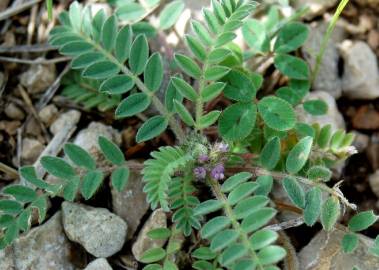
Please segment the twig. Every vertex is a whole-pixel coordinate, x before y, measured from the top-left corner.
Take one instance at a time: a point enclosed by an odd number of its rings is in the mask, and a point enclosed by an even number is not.
[[[18,174],[17,170],[16,170],[1,162],[0,163],[0,171],[1,171],[13,178],[18,178]]]
[[[0,46],[0,53],[23,53],[28,52],[33,53],[48,52],[46,51],[56,50],[56,47],[51,46],[47,44],[36,44],[32,45],[21,45],[9,47]]]
[[[292,244],[290,239],[284,231],[280,231],[279,234],[279,242],[285,249],[287,253],[287,255],[284,259],[284,269],[287,270],[299,270],[299,263],[296,251],[293,245]]]
[[[282,231],[291,228],[300,226],[305,223],[302,217],[298,217],[300,218],[297,218],[280,223],[267,226],[263,229],[266,229],[276,231]]]
[[[0,56],[0,61],[7,62],[11,62],[16,63],[33,65],[36,64],[53,64],[62,62],[66,62],[70,60],[72,58],[66,57],[62,57],[51,59],[34,59],[36,60],[28,59],[21,59],[17,58]]]
[[[0,13],[0,21],[4,20],[25,10],[42,1],[43,0],[32,0],[19,5],[9,8],[4,11]]]

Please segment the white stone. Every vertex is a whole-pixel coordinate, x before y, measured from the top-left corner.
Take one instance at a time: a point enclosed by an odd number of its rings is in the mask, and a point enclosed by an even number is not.
[[[56,134],[62,129],[66,126],[70,126],[74,125],[79,121],[81,114],[79,111],[75,110],[71,110],[69,111],[64,113],[59,116],[50,127],[50,131],[55,135]]]
[[[58,111],[57,107],[53,104],[51,104],[47,106],[40,110],[39,115],[40,120],[45,124],[49,126],[56,117],[57,117]]]
[[[97,259],[88,264],[86,268],[83,270],[112,270],[112,268],[109,264],[107,260],[103,258],[98,258],[100,259]]]
[[[39,141],[35,139],[29,138],[24,138],[22,144],[22,149],[21,158],[26,161],[30,162],[34,162],[37,159],[44,149],[44,145]]]

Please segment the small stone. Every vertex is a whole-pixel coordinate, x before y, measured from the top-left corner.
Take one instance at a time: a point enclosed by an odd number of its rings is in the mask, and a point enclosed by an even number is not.
[[[30,119],[31,120],[27,122],[25,129],[25,133],[28,135],[34,136],[35,137],[39,137],[41,135],[42,129],[41,131],[41,126],[35,118],[34,117]]]
[[[152,248],[161,247],[165,244],[166,240],[154,240],[149,238],[147,234],[153,229],[162,228],[167,228],[167,218],[165,212],[161,209],[156,209],[151,215],[147,221],[144,225],[138,236],[136,241],[132,247],[132,252],[135,258],[139,261],[141,260],[142,256],[147,250]]]
[[[2,11],[6,9],[8,5],[10,0],[2,0],[0,3],[0,11]]]
[[[377,170],[377,171],[369,176],[369,182],[371,189],[375,195],[379,198],[379,170]]]
[[[93,261],[89,264],[87,266],[84,270],[112,270],[112,268],[109,264],[106,259],[102,258],[100,258]]]
[[[308,13],[307,11],[306,17],[307,19],[311,19],[317,16],[322,14],[328,9],[335,6],[338,1],[339,0],[297,0],[295,1],[294,2],[294,9],[298,9],[305,6],[310,9]]]
[[[22,123],[19,121],[10,121],[2,120],[4,121],[0,121],[0,130],[3,130],[11,136],[16,134],[17,133],[17,129],[21,126]]]
[[[359,152],[363,152],[365,151],[369,144],[370,138],[368,135],[355,131],[353,131],[354,136],[355,134],[355,138],[353,144],[353,145],[358,151]]]
[[[373,29],[368,33],[367,40],[367,41],[370,47],[374,50],[376,50],[379,46],[379,32],[377,30]]]
[[[17,106],[13,103],[9,103],[5,108],[4,112],[8,118],[15,120],[23,120],[25,117],[25,113]]]
[[[44,149],[44,145],[39,141],[35,139],[29,138],[24,138],[22,144],[22,149],[21,158],[25,161],[31,162],[32,163],[37,159]]]
[[[13,260],[13,254],[12,247],[10,246],[2,250],[0,250],[0,269],[5,270],[14,270],[15,268]]]
[[[344,59],[344,73],[342,82],[343,94],[345,96],[352,99],[375,99],[379,97],[379,75],[378,64],[376,56],[367,43],[360,41],[353,42],[351,41],[344,41],[340,47],[340,51]]]
[[[352,124],[355,129],[374,130],[379,129],[379,112],[375,110],[374,106],[369,105],[365,105],[360,107],[354,115],[353,119],[352,120]]]
[[[29,93],[33,94],[42,92],[46,90],[53,83],[56,78],[56,72],[55,65],[43,65],[39,64],[37,65],[31,65],[29,69],[25,72],[20,75],[20,81],[22,85],[26,87]]]
[[[330,124],[333,130],[341,129],[345,129],[345,123],[342,115],[339,111],[335,99],[329,93],[322,91],[314,91],[307,96],[306,100],[320,99],[326,102],[328,106],[328,110],[326,114],[321,116],[315,116],[308,114],[310,113],[305,112],[302,106],[298,106],[296,109],[297,114],[300,122],[304,122],[310,124],[318,123],[323,126]]]
[[[122,144],[121,143],[121,136],[120,132],[109,126],[107,126],[99,122],[92,122],[87,128],[80,131],[74,140],[74,143],[79,146],[88,151],[98,160],[101,158],[100,150],[98,144],[98,140],[99,136],[103,136],[112,141],[118,145]]]
[[[319,232],[310,242],[307,246],[302,249],[298,255],[299,262],[300,266],[299,269],[304,270],[345,270],[350,269],[354,266],[356,266],[360,269],[372,270],[379,269],[379,258],[376,257],[368,252],[369,248],[373,245],[373,240],[361,235],[359,235],[362,239],[354,252],[350,254],[345,254],[341,249],[341,242],[345,233],[339,230],[335,230],[328,233],[324,231]]]
[[[379,169],[379,134],[377,133],[376,133],[371,136],[371,137],[369,145],[366,150],[366,153],[369,160],[371,164],[371,167],[375,170]]]
[[[126,239],[127,229],[127,224],[121,218],[104,208],[95,208],[80,204],[65,202],[62,204],[63,224],[66,234],[71,241],[81,244],[89,253],[96,257],[106,258],[111,256],[120,251],[124,244]]]
[[[149,208],[149,204],[146,199],[146,195],[143,191],[144,182],[143,183],[141,174],[131,170],[128,183],[126,187],[123,192],[119,192],[112,187],[111,186],[112,200],[112,204],[114,213],[121,217],[127,222],[128,226],[128,238],[132,238],[138,227],[142,218],[146,213]],[[132,160],[127,162],[133,162]],[[140,164],[137,161],[136,164]]]
[[[75,110],[71,110],[67,112],[60,115],[54,122],[50,127],[50,129],[51,133],[55,135],[56,134],[66,126],[71,126],[77,123],[80,119],[81,114],[79,111]]]
[[[50,270],[72,270],[76,269],[71,261],[71,252],[73,252],[73,248],[64,233],[61,223],[61,212],[58,212],[45,223],[33,229],[28,233],[19,237],[13,244],[13,248],[15,269],[20,270],[39,270],[43,269]]]
[[[58,110],[56,106],[52,104],[51,104],[41,109],[43,110],[40,110],[39,114],[38,114],[41,121],[48,126],[50,126],[53,120],[57,117],[58,113]]]

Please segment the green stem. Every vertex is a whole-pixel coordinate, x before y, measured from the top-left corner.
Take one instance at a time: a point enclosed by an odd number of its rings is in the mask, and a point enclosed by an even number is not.
[[[338,6],[336,12],[335,12],[329,25],[322,41],[321,47],[317,55],[316,59],[316,63],[312,73],[311,82],[312,84],[316,78],[319,72],[322,61],[329,41],[332,33],[336,25],[337,21],[345,7],[349,2],[349,0],[341,0],[341,1]]]

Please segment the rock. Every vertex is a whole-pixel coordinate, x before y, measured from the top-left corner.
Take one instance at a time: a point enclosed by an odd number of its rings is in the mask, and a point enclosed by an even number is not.
[[[353,144],[353,145],[358,151],[359,152],[363,152],[365,151],[369,144],[370,138],[368,135],[355,131],[353,131],[354,136],[355,134],[355,138]]]
[[[377,171],[369,176],[369,182],[371,189],[375,195],[379,198],[379,170],[377,170]]]
[[[305,6],[305,7],[309,8],[309,11],[306,16],[307,19],[310,19],[322,14],[328,9],[335,6],[338,1],[339,0],[295,0],[294,3],[294,9],[298,9]]]
[[[38,137],[41,136],[41,131],[42,133],[41,126],[35,118],[33,117],[26,123],[25,132],[28,135],[30,135],[34,137]]]
[[[373,29],[368,33],[367,40],[367,41],[370,47],[374,50],[376,50],[379,46],[379,31]]]
[[[369,254],[368,249],[373,244],[372,240],[360,234],[361,240],[357,249],[351,254],[346,254],[341,251],[341,243],[344,232],[336,230],[328,234],[324,231],[319,232],[306,247],[304,247],[298,255],[300,265],[299,269],[304,270],[344,270],[351,269],[355,266],[363,270],[374,270],[379,269],[379,259],[373,255]]]
[[[32,94],[39,93],[44,91],[53,83],[56,78],[56,72],[55,65],[43,65],[40,64],[36,65],[31,65],[29,69],[25,72],[20,75],[20,83],[27,88],[28,92]]]
[[[320,116],[315,116],[308,114],[310,113],[305,112],[301,105],[296,108],[299,121],[304,122],[309,124],[318,123],[322,126],[326,125],[331,124],[333,130],[341,129],[345,129],[345,123],[342,115],[339,111],[335,100],[329,93],[322,91],[315,91],[310,93],[306,99],[308,100],[319,99],[325,101],[328,105],[328,110],[327,114]]]
[[[23,120],[25,117],[25,113],[17,106],[13,103],[9,103],[5,108],[4,112],[6,115],[8,117],[13,120]]]
[[[71,110],[69,111],[64,113],[59,116],[50,127],[50,129],[51,133],[55,135],[56,134],[63,128],[68,125],[73,125],[73,123],[77,123],[80,119],[81,114],[79,111],[75,110]]]
[[[377,133],[376,133],[371,136],[371,137],[369,145],[366,151],[367,156],[371,164],[371,167],[375,170],[379,169],[379,134]]]
[[[109,264],[106,259],[102,258],[100,258],[93,261],[89,264],[87,266],[84,270],[112,270],[112,268]]]
[[[141,174],[136,172],[131,171],[129,179],[127,186],[123,192],[119,192],[112,187],[111,186],[113,212],[122,218],[127,222],[128,226],[128,238],[131,238],[136,231],[139,225],[142,218],[146,213],[149,208],[149,203],[147,202],[145,193],[143,191],[143,183]]]
[[[99,136],[104,136],[118,145],[122,144],[121,143],[121,134],[116,130],[109,126],[107,126],[99,122],[92,122],[87,128],[80,131],[74,140],[74,143],[86,150],[92,153],[94,157],[98,160],[102,157],[99,150],[98,141]]]
[[[15,268],[13,258],[13,254],[12,247],[8,247],[3,250],[0,250],[0,269],[5,270],[14,270]]]
[[[321,63],[318,75],[313,83],[312,88],[315,89],[327,92],[334,97],[337,98],[341,97],[342,93],[342,83],[340,75],[339,66],[340,56],[336,43],[342,41],[344,34],[342,28],[337,27],[333,32],[332,36],[327,45],[322,63]],[[310,30],[312,34],[309,37],[307,41],[302,48],[303,55],[308,64],[313,67],[315,67],[317,55],[319,51],[328,26],[327,22],[319,24],[312,24]]]
[[[91,254],[96,257],[109,257],[121,250],[125,242],[127,231],[127,224],[119,217],[104,208],[95,208],[75,203],[65,202],[62,204],[63,224],[66,234],[71,241],[79,243]]]
[[[362,105],[357,111],[354,115],[352,119],[352,124],[355,129],[374,130],[379,129],[379,112],[375,110],[375,108],[371,105]]]
[[[144,225],[138,236],[136,241],[132,247],[132,252],[135,257],[139,262],[144,252],[145,252],[149,249],[156,247],[161,247],[165,244],[166,240],[153,240],[148,237],[147,233],[153,229],[162,228],[167,228],[167,218],[165,212],[161,209],[156,209],[151,215],[147,221]]]
[[[70,255],[73,248],[65,235],[61,223],[61,212],[57,212],[53,217],[49,219],[46,223],[35,228],[25,235],[20,236],[13,244],[14,262],[16,270],[74,270],[75,268],[71,261]]]
[[[342,83],[343,93],[344,96],[354,99],[375,99],[379,97],[379,73],[377,60],[376,56],[370,47],[365,42],[359,41],[354,42],[350,41],[344,41],[340,47],[341,54],[344,60],[344,71]]]
[[[0,2],[0,11],[2,11],[6,9],[8,5],[10,0],[4,0]]]
[[[44,149],[44,145],[39,141],[35,139],[29,138],[24,138],[22,144],[22,149],[21,158],[24,160],[32,163],[37,159]]]
[[[58,113],[58,110],[56,106],[52,104],[50,104],[42,109],[39,113],[39,117],[42,122],[48,126],[50,126],[53,120],[57,117]]]

